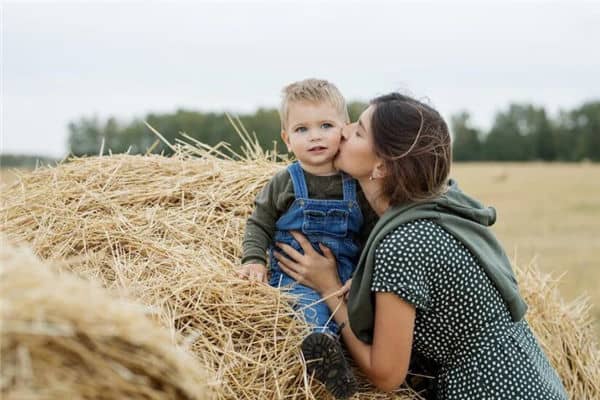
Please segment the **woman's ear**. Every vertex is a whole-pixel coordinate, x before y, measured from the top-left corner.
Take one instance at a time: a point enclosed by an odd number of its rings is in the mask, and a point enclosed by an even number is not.
[[[376,163],[371,175],[374,179],[381,179],[387,176],[387,170],[383,161],[379,159]]]
[[[289,137],[288,133],[284,130],[282,130],[281,133],[281,138],[287,147],[288,152],[290,152],[292,151],[290,146]]]

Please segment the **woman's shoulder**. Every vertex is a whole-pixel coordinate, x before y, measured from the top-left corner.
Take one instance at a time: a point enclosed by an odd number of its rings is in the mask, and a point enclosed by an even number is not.
[[[409,248],[413,248],[418,244],[428,244],[436,242],[442,237],[443,237],[445,232],[441,226],[429,219],[419,219],[407,222],[400,225],[385,235],[378,245],[378,249],[397,245],[409,246]]]
[[[415,220],[399,226],[385,236],[375,250],[375,260],[371,290],[375,292],[393,292],[419,309],[428,310],[430,302],[430,278],[434,263],[430,256],[430,249],[435,239],[432,239],[437,229],[437,224],[428,220]]]
[[[443,257],[442,250],[449,245],[447,234],[441,226],[431,220],[425,219],[420,219],[405,223],[400,225],[390,232],[380,241],[375,249],[375,268],[401,268],[406,271],[411,270],[417,270],[421,273],[428,271],[434,267],[439,257]]]

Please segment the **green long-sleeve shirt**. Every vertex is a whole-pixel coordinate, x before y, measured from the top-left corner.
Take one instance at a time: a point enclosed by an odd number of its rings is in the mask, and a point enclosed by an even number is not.
[[[276,174],[256,197],[254,210],[247,222],[243,243],[243,249],[242,264],[255,263],[267,265],[266,251],[273,240],[276,222],[289,208],[295,199],[293,184],[289,172],[285,169]],[[328,176],[317,176],[304,171],[305,178],[310,198],[317,199],[343,199],[343,189],[342,178],[340,174]],[[357,199],[363,214],[363,223],[358,240],[360,245],[364,244],[372,228],[377,221],[378,217],[368,203],[360,187],[357,184]]]

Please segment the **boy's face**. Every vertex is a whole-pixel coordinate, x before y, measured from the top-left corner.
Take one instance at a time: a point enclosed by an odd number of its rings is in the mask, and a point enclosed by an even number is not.
[[[327,174],[335,172],[332,161],[338,151],[341,135],[341,130],[345,123],[344,118],[334,106],[327,103],[313,103],[304,101],[291,103],[288,110],[288,117],[284,129],[281,134],[283,141],[287,144],[288,151],[293,152],[305,170],[314,174]]]

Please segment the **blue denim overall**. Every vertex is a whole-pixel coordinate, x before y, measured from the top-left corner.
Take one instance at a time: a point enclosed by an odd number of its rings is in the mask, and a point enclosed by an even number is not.
[[[356,198],[356,181],[342,172],[343,190],[343,200],[322,200],[310,199],[303,171],[299,163],[295,162],[287,168],[294,186],[295,199],[288,211],[281,216],[276,223],[274,242],[286,243],[302,253],[301,247],[289,232],[293,230],[303,233],[311,243],[314,249],[322,254],[318,244],[321,243],[331,249],[336,258],[340,280],[343,284],[351,277],[357,262],[360,250],[355,241],[363,222],[361,210]],[[316,291],[299,283],[282,271],[273,255],[273,250],[282,251],[273,244],[269,249],[271,271],[270,286],[289,288],[289,292],[297,296],[297,301],[294,305],[294,309],[301,311],[304,315],[307,322],[314,326],[315,331],[337,333],[337,325],[331,316],[329,308]]]

